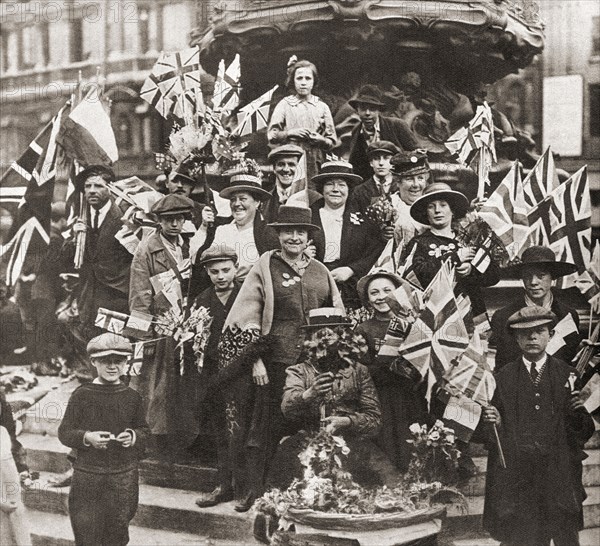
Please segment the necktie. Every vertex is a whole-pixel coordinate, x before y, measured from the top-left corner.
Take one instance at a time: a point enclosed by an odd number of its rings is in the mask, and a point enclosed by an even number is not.
[[[531,369],[530,374],[532,381],[535,383],[537,379],[539,374],[534,363],[531,364]]]
[[[98,230],[99,226],[99,211],[98,209],[94,209],[94,215],[92,227],[94,230]]]

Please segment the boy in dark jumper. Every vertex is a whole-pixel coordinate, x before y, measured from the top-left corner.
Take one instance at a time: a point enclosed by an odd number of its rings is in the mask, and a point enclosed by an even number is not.
[[[579,546],[578,532],[583,526],[582,503],[586,496],[582,483],[582,460],[587,457],[583,450],[584,444],[594,433],[594,424],[575,387],[574,369],[563,361],[547,354],[546,348],[552,336],[556,316],[545,308],[537,306],[527,306],[513,314],[508,320],[508,325],[522,353],[521,357],[503,367],[496,375],[496,389],[491,405],[484,409],[483,423],[496,424],[507,467],[502,469],[496,444],[490,441],[484,512],[484,526],[496,540],[502,541],[502,546],[549,546],[552,539],[555,546]]]
[[[91,339],[86,350],[99,376],[91,383],[82,385],[73,392],[58,432],[59,439],[66,446],[77,449],[78,456],[74,463],[74,471],[69,498],[69,512],[75,539],[76,546],[125,546],[129,541],[128,527],[136,512],[138,503],[138,462],[143,454],[143,447],[148,434],[141,396],[120,381],[132,348],[127,338],[110,333],[106,333]]]
[[[201,380],[207,388],[201,403],[201,412],[206,415],[209,427],[216,441],[219,484],[211,493],[202,494],[195,503],[202,508],[233,500],[232,475],[229,454],[228,437],[226,426],[225,404],[219,389],[209,387],[217,376],[218,366],[217,349],[226,318],[239,292],[240,287],[235,281],[238,257],[235,249],[222,245],[213,245],[203,252],[197,264],[204,265],[212,284],[197,297],[194,305],[206,307],[213,318],[205,352],[205,360]]]

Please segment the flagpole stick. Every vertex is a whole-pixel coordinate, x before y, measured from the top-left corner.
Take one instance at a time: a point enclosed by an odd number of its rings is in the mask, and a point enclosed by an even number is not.
[[[496,424],[495,423],[491,426],[493,426],[497,449],[498,449],[498,454],[500,459],[500,463],[503,469],[507,468],[506,462],[503,451],[501,443]]]
[[[590,312],[588,328],[588,340],[591,340],[592,334],[593,314],[593,306],[590,307]]]

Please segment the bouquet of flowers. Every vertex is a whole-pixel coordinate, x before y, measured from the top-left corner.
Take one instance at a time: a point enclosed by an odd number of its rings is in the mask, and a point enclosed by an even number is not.
[[[155,330],[158,334],[173,337],[177,343],[177,348],[181,349],[180,370],[180,374],[184,375],[184,360],[183,356],[184,346],[186,342],[192,341],[192,350],[195,358],[198,371],[202,370],[204,358],[204,352],[210,332],[210,327],[213,319],[207,308],[201,306],[199,307],[192,306],[188,318],[182,312],[173,308],[156,318]]]
[[[378,198],[370,205],[366,208],[365,215],[367,218],[381,229],[383,229],[394,225],[398,214],[390,199],[384,196]]]
[[[461,454],[455,444],[456,440],[454,430],[446,427],[442,421],[437,420],[431,428],[414,422],[409,428],[413,438],[406,441],[413,445],[413,454],[407,474],[408,480],[414,483],[423,483],[440,482],[445,485],[454,486],[458,481],[458,460]]]
[[[471,215],[471,219],[467,223],[458,225],[455,230],[457,234],[457,238],[462,245],[466,247],[471,247],[484,250],[496,265],[503,268],[507,266],[509,261],[509,256],[502,242],[489,225],[480,217]]]

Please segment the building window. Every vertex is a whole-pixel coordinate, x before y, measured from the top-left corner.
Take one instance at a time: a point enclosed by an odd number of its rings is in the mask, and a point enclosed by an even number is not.
[[[71,62],[78,62],[83,60],[83,25],[81,19],[76,19],[71,22],[70,33],[70,56]]]
[[[592,19],[592,55],[600,55],[600,16],[593,16]]]
[[[591,137],[600,137],[600,84],[594,84],[589,86],[590,116],[590,123],[589,128]]]

